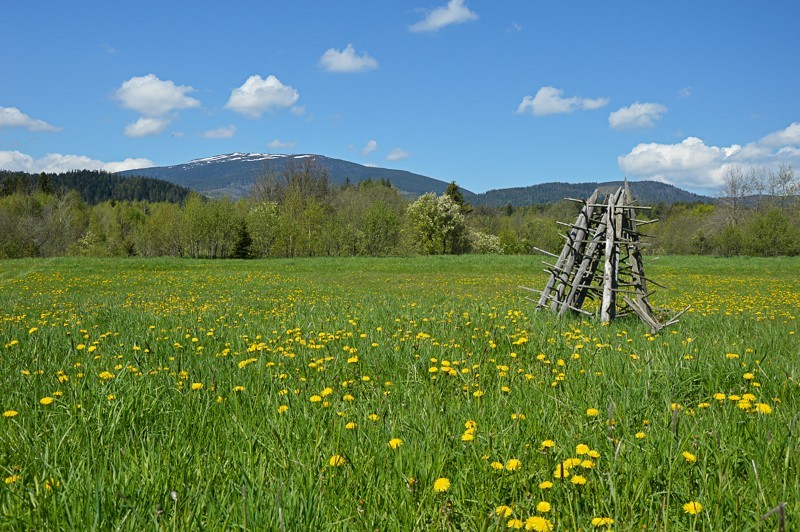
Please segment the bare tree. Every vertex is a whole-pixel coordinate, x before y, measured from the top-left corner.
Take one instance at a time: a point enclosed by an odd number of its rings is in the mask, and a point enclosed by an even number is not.
[[[729,208],[731,216],[731,223],[738,223],[744,204],[745,197],[753,193],[752,182],[739,166],[734,166],[729,169],[724,179],[722,187],[720,191],[722,198]]]

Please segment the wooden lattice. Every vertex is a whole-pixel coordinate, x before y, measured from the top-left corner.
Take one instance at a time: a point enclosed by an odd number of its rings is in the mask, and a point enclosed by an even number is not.
[[[622,187],[604,193],[599,188],[586,200],[566,199],[583,204],[575,224],[558,223],[570,229],[560,256],[537,248],[539,252],[556,259],[554,264],[543,261],[550,276],[543,290],[525,289],[540,293],[536,308],[553,310],[560,316],[568,311],[593,315],[582,308],[586,299],[601,299],[600,317],[603,322],[609,322],[620,316],[635,313],[656,333],[667,326],[676,323],[685,310],[664,324],[658,322],[649,303],[648,284],[664,287],[645,276],[641,249],[648,244],[641,241],[642,234],[638,227],[657,221],[636,219],[636,210],[650,208],[634,205],[627,182]]]

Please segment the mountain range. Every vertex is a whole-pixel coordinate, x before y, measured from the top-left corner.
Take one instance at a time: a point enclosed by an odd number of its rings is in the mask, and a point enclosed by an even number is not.
[[[315,154],[283,155],[248,153],[233,153],[192,160],[186,163],[170,166],[145,168],[120,172],[121,175],[157,178],[194,190],[210,197],[228,196],[234,199],[245,197],[258,177],[270,173],[279,174],[287,164],[309,158],[327,170],[332,184],[342,185],[348,182],[357,183],[370,178],[374,180],[388,180],[405,195],[413,197],[429,192],[441,194],[447,189],[447,182],[407,171],[368,166]],[[607,182],[563,183],[545,183],[522,187],[489,190],[483,193],[477,193],[461,188],[464,199],[475,205],[505,206],[510,204],[514,207],[557,202],[567,197],[582,198],[588,197],[596,187],[618,187],[622,181]],[[630,181],[631,192],[640,204],[691,202],[712,203],[712,198],[695,194],[664,183],[649,181]]]

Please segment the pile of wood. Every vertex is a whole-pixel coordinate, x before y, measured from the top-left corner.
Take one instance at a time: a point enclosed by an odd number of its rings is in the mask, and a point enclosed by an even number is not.
[[[555,259],[555,264],[543,261],[550,276],[543,290],[525,289],[540,293],[536,308],[550,309],[562,315],[568,311],[593,315],[581,307],[588,298],[601,300],[600,317],[603,322],[609,322],[617,317],[634,313],[649,326],[654,334],[677,321],[688,308],[664,324],[658,322],[648,300],[648,284],[664,287],[645,277],[641,248],[649,244],[641,242],[641,237],[646,236],[639,231],[639,227],[657,221],[636,219],[636,211],[650,208],[634,205],[627,182],[622,187],[605,192],[598,189],[587,200],[567,199],[583,204],[575,224],[557,223],[569,228],[564,247],[559,256],[543,250],[536,250]]]

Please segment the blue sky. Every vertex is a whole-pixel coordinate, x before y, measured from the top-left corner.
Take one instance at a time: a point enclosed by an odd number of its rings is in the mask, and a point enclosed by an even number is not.
[[[0,47],[0,168],[36,172],[85,168],[114,170],[175,164],[227,152],[315,153],[365,164],[403,169],[459,184],[474,192],[554,181],[657,179],[694,191],[714,194],[731,168],[770,170],[786,163],[800,171],[800,2],[684,1],[655,2],[495,0],[208,1],[7,1],[1,6],[4,21]]]

